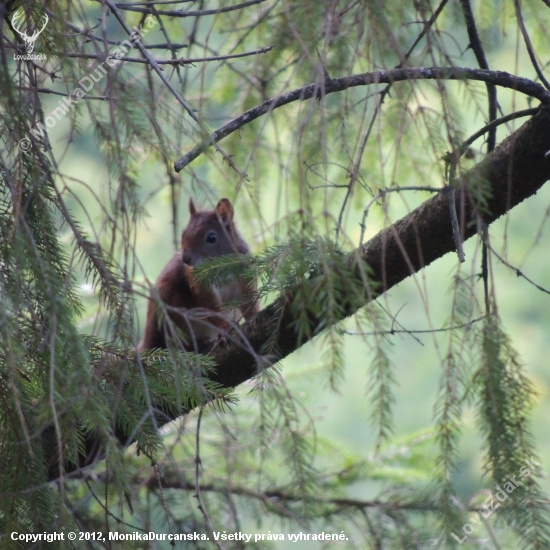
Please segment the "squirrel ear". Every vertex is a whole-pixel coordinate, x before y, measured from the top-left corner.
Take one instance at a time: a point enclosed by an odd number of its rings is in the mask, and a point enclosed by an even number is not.
[[[224,222],[228,222],[232,221],[234,212],[233,207],[231,203],[227,198],[222,198],[218,203],[216,209],[221,218]]]
[[[197,210],[194,204],[192,197],[190,197],[189,202],[189,210],[192,217],[197,211]]]

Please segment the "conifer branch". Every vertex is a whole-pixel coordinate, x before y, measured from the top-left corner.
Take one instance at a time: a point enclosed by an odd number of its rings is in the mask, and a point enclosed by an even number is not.
[[[464,203],[456,206],[465,210],[459,218],[466,220],[466,227],[460,228],[465,240],[477,233],[475,221],[481,215],[486,225],[491,223],[537,191],[550,177],[550,157],[545,155],[550,147],[550,107],[542,107],[540,112],[501,143],[480,163],[456,180],[457,188],[464,189]],[[449,211],[449,194],[441,193],[427,201],[399,221],[383,230],[352,254],[359,254],[372,270],[371,279],[378,284],[376,294],[365,294],[365,304],[447,253],[455,250]],[[253,377],[263,369],[289,355],[317,333],[323,320],[312,318],[313,328],[310,335],[297,335],[294,314],[289,306],[293,297],[291,292],[277,300],[240,328],[247,345],[238,342],[237,336],[219,341],[202,351],[208,354],[218,367],[209,377],[212,381],[224,387],[234,387]],[[90,435],[86,441],[86,450],[79,458],[79,467],[91,464],[101,457],[99,442]],[[50,477],[56,477],[55,457],[50,455],[55,446],[55,432],[51,428],[44,433],[44,449],[49,450]],[[481,182],[490,186],[490,192],[486,207],[482,213],[477,209],[474,191]],[[258,365],[258,356],[269,339],[274,339],[274,345],[270,346],[272,353],[262,365]],[[115,426],[115,435],[124,446],[131,443],[121,429]],[[170,411],[163,407],[164,423],[178,416],[175,407]],[[341,304],[342,319],[356,312],[349,304]],[[66,464],[66,472],[76,471],[78,466]],[[280,328],[275,336],[271,333],[274,323]]]
[[[537,191],[550,177],[550,158],[545,156],[550,144],[550,108],[544,106],[539,113],[505,140],[479,164],[456,180],[456,186],[465,190],[464,205],[457,203],[457,207],[466,209],[459,218],[466,220],[466,227],[460,227],[464,240],[476,234],[475,220],[479,214],[472,194],[467,190],[473,190],[483,181],[489,184],[491,189],[486,211],[482,216],[486,224],[491,223]],[[383,230],[356,251],[371,268],[373,281],[379,283],[378,295],[388,290],[406,278],[416,273],[447,253],[456,250],[453,237],[449,209],[449,193],[440,193],[427,201],[399,221]],[[281,311],[279,322],[280,329],[275,348],[280,351],[275,361],[281,360],[299,347],[290,308],[284,306],[291,301],[292,295],[283,297],[260,312],[256,318],[242,327],[242,331],[253,348],[259,351],[266,338],[266,330],[277,311]],[[210,355],[219,366],[213,379],[224,386],[235,386],[257,374],[257,364],[250,354],[234,344],[224,341],[211,350]],[[365,296],[365,304],[375,296]],[[347,310],[346,315],[352,315],[355,311]]]

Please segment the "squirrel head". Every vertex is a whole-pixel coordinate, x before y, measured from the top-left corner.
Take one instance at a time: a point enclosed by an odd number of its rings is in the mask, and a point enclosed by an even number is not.
[[[230,201],[226,198],[221,199],[213,211],[198,211],[190,197],[189,204],[189,210],[191,215],[188,225],[183,231],[181,245],[183,262],[190,266],[195,266],[207,259],[228,254],[240,253],[242,248],[239,244],[241,240],[236,232],[233,220],[233,207]]]

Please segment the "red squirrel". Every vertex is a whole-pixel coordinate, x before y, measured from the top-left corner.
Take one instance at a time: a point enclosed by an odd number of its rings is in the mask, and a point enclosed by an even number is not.
[[[236,281],[221,288],[201,286],[194,279],[194,267],[207,259],[228,254],[246,254],[251,253],[248,246],[236,229],[233,219],[234,212],[231,202],[226,198],[222,198],[213,211],[197,211],[192,199],[189,200],[190,221],[182,234],[181,247],[167,264],[156,281],[156,287],[160,300],[149,298],[144,338],[139,346],[140,350],[167,347],[167,339],[179,339],[174,324],[184,334],[184,349],[198,351],[203,344],[216,338],[220,332],[229,328],[231,321],[237,322],[242,315],[248,320],[260,310],[254,298],[255,286],[253,281]],[[226,302],[241,301],[236,312],[234,306],[224,307]],[[167,314],[172,323],[166,321]]]

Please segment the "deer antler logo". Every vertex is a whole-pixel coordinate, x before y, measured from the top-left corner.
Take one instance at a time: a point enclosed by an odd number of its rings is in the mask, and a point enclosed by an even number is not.
[[[38,18],[38,22],[43,24],[39,30],[35,30],[30,37],[25,31],[21,30],[23,19],[25,15],[24,9],[21,6],[14,14],[12,18],[12,24],[15,31],[19,33],[24,40],[27,53],[32,54],[36,40],[46,26],[49,20],[48,16],[44,13]],[[28,24],[27,29],[28,31]]]

